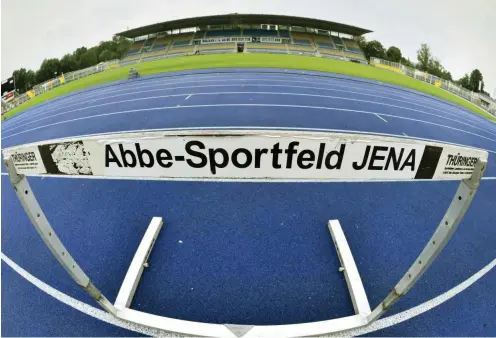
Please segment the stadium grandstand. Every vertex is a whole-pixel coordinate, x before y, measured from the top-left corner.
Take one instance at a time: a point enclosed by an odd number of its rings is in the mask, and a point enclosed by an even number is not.
[[[136,28],[115,34],[133,40],[133,43],[120,64],[126,64],[153,59],[196,54],[227,53],[268,53],[310,55],[320,57],[328,57],[364,63],[367,62],[363,53],[356,42],[356,38],[371,31],[366,29],[324,20],[290,16],[255,14],[230,14],[188,18],[164,22]]]

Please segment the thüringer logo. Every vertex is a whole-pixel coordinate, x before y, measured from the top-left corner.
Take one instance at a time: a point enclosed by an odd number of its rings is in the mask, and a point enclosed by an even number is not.
[[[12,158],[14,163],[29,162],[35,162],[37,161],[35,153],[31,151],[27,152],[21,153],[16,153],[12,154]]]

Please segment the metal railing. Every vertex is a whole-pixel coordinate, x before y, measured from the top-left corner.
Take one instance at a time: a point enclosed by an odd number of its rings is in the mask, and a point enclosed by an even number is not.
[[[496,101],[489,97],[466,89],[452,82],[413,68],[402,65],[402,64],[372,57],[370,60],[370,64],[383,68],[402,73],[413,78],[426,82],[448,91],[471,102],[481,108],[496,116]]]
[[[63,84],[74,81],[87,76],[105,71],[119,66],[120,60],[116,60],[118,59],[100,63],[94,66],[72,72],[65,73],[60,76],[37,85],[32,89],[24,94],[18,95],[15,98],[8,102],[2,101],[2,115],[7,112],[24,103],[32,98],[51,90]]]

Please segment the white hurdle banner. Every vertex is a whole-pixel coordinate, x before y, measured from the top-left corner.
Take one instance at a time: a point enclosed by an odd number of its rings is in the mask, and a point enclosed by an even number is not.
[[[333,134],[281,131],[216,130],[212,131],[156,132],[113,134],[48,141],[4,149],[4,156],[12,159],[18,174],[75,175],[91,175],[107,177],[122,177],[185,178],[253,180],[259,179],[268,180],[370,180],[391,179],[400,180],[423,179],[458,180],[470,177],[478,159],[487,160],[488,152],[478,149],[399,138],[346,134]]]
[[[341,332],[370,324],[378,318],[411,288],[437,257],[452,236],[474,197],[487,164],[488,152],[480,149],[410,139],[357,134],[262,130],[197,130],[117,133],[51,140],[3,149],[4,160],[15,191],[29,218],[49,249],[74,280],[107,311],[117,318],[170,333],[217,337],[289,337],[319,335]],[[460,184],[447,211],[426,246],[385,299],[372,310],[352,254],[338,220],[329,220],[328,227],[337,252],[356,315],[323,321],[299,324],[260,326],[193,322],[159,316],[131,309],[133,296],[163,224],[162,217],[153,217],[131,263],[114,304],[106,299],[72,257],[52,228],[36,199],[26,177],[31,175],[64,175],[76,178],[94,177],[172,180],[275,181],[315,181],[330,182],[334,181],[421,180],[461,180]]]

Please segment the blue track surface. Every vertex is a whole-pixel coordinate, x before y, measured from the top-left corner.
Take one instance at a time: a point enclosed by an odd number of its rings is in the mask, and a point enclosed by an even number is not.
[[[136,249],[152,216],[162,216],[165,222],[132,304],[135,309],[175,318],[216,323],[263,324],[299,323],[352,315],[353,310],[342,274],[338,272],[339,262],[327,228],[327,219],[339,219],[350,245],[372,307],[383,299],[419,253],[442,217],[457,186],[457,182],[349,183],[261,183],[173,182],[39,178],[30,178],[31,184],[49,220],[76,260],[110,300],[114,300]],[[485,176],[496,176],[496,125],[464,109],[430,96],[395,86],[366,80],[314,72],[239,70],[192,71],[158,75],[89,89],[43,104],[2,123],[2,147],[7,147],[35,141],[95,133],[162,128],[222,127],[264,127],[326,129],[405,135],[479,147],[491,151]],[[437,261],[414,288],[387,315],[397,313],[429,300],[459,284],[496,258],[495,196],[496,180],[485,180],[459,229]],[[3,263],[2,335],[127,335],[131,333],[86,317],[36,290]],[[377,332],[372,335],[496,335],[494,323],[496,295],[489,285],[496,285],[496,275],[492,270],[484,279],[444,305],[402,324]],[[68,295],[92,305],[92,301],[74,284],[46,248],[24,213],[6,176],[2,176],[2,252],[30,273]],[[66,316],[72,327],[58,324]],[[46,307],[53,307],[57,311],[45,312]],[[41,329],[37,321],[48,323]]]

